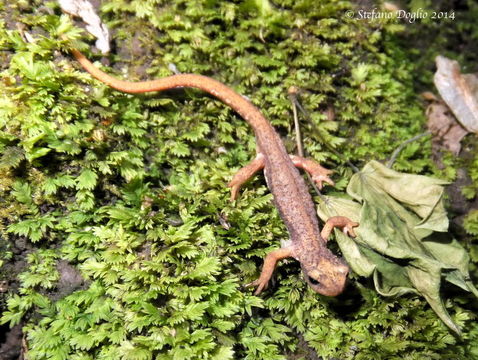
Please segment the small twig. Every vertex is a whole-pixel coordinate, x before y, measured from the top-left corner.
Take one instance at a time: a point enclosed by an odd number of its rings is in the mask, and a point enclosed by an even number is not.
[[[288,89],[288,93],[292,106],[294,121],[294,125],[296,136],[297,151],[299,156],[304,157],[304,153],[301,135],[300,129],[300,125],[298,120],[297,107],[302,110],[305,111],[300,105],[297,99],[298,88],[294,86]],[[306,172],[307,179],[314,189],[318,195],[322,200],[326,200],[325,199],[321,192],[316,185],[312,178],[308,172]]]
[[[293,106],[294,119],[294,123],[296,127],[296,138],[300,139],[300,134],[298,128],[298,121],[296,121],[297,115],[296,107],[302,112],[306,119],[310,120],[310,117],[308,113],[301,105],[297,98],[298,89],[294,86],[289,89],[289,97],[291,102]],[[320,132],[314,122],[310,121],[309,122],[314,129],[316,135],[325,147],[330,151],[336,156],[344,162],[356,173],[361,171],[347,159],[346,159],[337,151],[324,140],[320,134]],[[299,155],[302,156],[301,152],[303,153],[302,143],[297,143]],[[299,136],[297,136],[298,132]]]
[[[297,98],[298,97],[295,97],[295,101],[296,105],[300,111],[304,114],[304,116],[308,119],[310,118],[309,114],[305,109],[300,103]]]
[[[300,125],[298,119],[297,109],[300,105],[297,100],[298,87],[293,86],[289,88],[288,92],[290,100],[291,100],[293,113],[295,133],[296,135],[296,142],[298,154],[299,156],[304,157],[304,154],[302,141],[300,129]]]
[[[432,134],[428,131],[424,132],[411,138],[405,141],[398,146],[392,154],[389,161],[388,161],[386,167],[391,168],[393,164],[396,160],[399,154],[408,144],[417,140],[427,135]]]

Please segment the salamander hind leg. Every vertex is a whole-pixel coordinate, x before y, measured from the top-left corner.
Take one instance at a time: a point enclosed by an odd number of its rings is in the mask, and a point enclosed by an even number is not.
[[[302,169],[306,171],[311,175],[313,180],[321,190],[323,186],[323,181],[331,185],[335,185],[333,181],[331,180],[329,176],[333,171],[327,169],[323,167],[313,160],[294,155],[290,155],[291,160],[295,166]]]
[[[328,219],[323,228],[321,232],[321,235],[324,240],[327,241],[333,229],[336,227],[340,228],[347,235],[352,237],[356,237],[356,234],[353,228],[359,226],[359,223],[353,221],[346,217],[342,216],[335,216]]]
[[[240,187],[247,181],[256,173],[264,168],[265,162],[264,156],[260,153],[258,153],[255,159],[248,164],[242,168],[236,173],[231,181],[228,185],[231,189],[231,201],[234,201],[237,197]]]

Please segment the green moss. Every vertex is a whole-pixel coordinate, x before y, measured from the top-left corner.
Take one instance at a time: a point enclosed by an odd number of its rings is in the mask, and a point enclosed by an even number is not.
[[[67,48],[61,34],[77,42],[81,35],[51,1],[41,8],[41,1],[34,2],[34,13],[23,1],[3,2],[6,15],[0,27],[0,42],[6,62],[0,89],[1,212],[1,236],[12,241],[25,237],[36,247],[20,280],[19,293],[11,296],[1,321],[13,324],[24,321],[30,359],[258,359],[313,358],[314,352],[325,358],[385,359],[466,358],[477,356],[476,341],[478,332],[467,296],[462,294],[450,310],[456,323],[464,327],[463,340],[455,339],[424,302],[412,296],[388,300],[375,294],[365,279],[358,279],[340,299],[328,299],[311,292],[302,281],[298,264],[291,261],[279,265],[274,285],[260,298],[242,286],[257,277],[264,255],[288,236],[260,175],[245,187],[237,204],[229,204],[226,184],[236,170],[255,155],[254,136],[243,120],[214,98],[190,89],[159,94],[129,95],[113,91],[81,71],[71,57],[58,51]],[[111,57],[113,68],[107,71],[136,80],[169,75],[168,64],[173,62],[180,71],[209,75],[229,85],[250,98],[281,132],[290,151],[294,152],[292,110],[286,91],[292,84],[302,89],[299,100],[311,117],[300,121],[307,153],[327,166],[337,170],[340,190],[351,173],[343,159],[329,151],[323,140],[357,165],[370,159],[385,160],[399,144],[424,130],[424,116],[412,87],[414,65],[396,42],[397,24],[363,22],[341,16],[352,5],[345,1],[240,1],[105,1],[100,14],[114,31],[118,55]],[[442,172],[433,165],[428,140],[406,147],[396,162],[395,169],[453,176],[453,163]],[[57,300],[55,285],[61,275],[54,264],[65,260],[76,266],[86,280],[85,286]],[[36,41],[28,43],[14,25],[19,22]],[[331,105],[335,110],[335,119],[327,119],[325,112]]]

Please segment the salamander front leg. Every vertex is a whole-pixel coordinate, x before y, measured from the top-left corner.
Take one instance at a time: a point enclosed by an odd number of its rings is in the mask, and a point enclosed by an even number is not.
[[[259,295],[268,285],[268,283],[274,271],[276,265],[279,260],[292,256],[292,248],[287,247],[271,251],[267,256],[266,256],[260,276],[257,280],[245,285],[247,287],[253,287],[257,286],[257,288],[253,295]]]
[[[304,170],[308,172],[311,176],[313,180],[321,190],[323,186],[323,181],[331,185],[335,185],[333,181],[331,180],[329,176],[332,172],[332,171],[325,168],[320,165],[315,161],[298,156],[294,155],[290,155],[291,160],[295,166]]]
[[[356,234],[353,228],[359,226],[359,223],[355,222],[346,217],[342,216],[335,216],[328,219],[323,228],[321,232],[321,235],[324,240],[327,241],[332,231],[335,227],[341,228],[343,232],[347,235],[352,237],[356,237]]]
[[[263,169],[265,165],[265,161],[264,156],[259,152],[254,160],[253,160],[247,165],[242,168],[236,173],[231,181],[228,185],[231,189],[231,196],[230,200],[233,201],[237,198],[238,192],[241,186],[253,176],[257,172]]]

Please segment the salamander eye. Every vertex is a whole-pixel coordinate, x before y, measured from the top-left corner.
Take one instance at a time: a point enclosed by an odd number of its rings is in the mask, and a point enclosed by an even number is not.
[[[316,285],[320,285],[320,282],[317,280],[309,276],[308,277],[308,278],[311,284]]]

